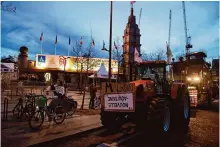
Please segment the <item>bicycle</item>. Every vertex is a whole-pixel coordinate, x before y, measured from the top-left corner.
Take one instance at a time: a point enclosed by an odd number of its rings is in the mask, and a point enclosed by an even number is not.
[[[58,105],[54,108],[54,109],[47,106],[47,98],[44,96],[40,96],[36,101],[37,107],[36,105],[36,110],[29,118],[28,123],[30,128],[33,129],[39,129],[42,125],[44,122],[46,115],[48,118],[50,123],[53,120],[56,124],[60,124],[64,121],[66,117],[66,113],[64,111],[62,106]],[[40,123],[34,127],[34,123],[31,121],[38,122]]]
[[[100,95],[99,97],[95,97],[94,102],[94,107],[97,108],[100,106],[101,101],[100,100]]]
[[[22,96],[18,99],[18,103],[15,106],[12,111],[14,117],[16,117],[18,119],[24,118],[22,117],[25,115],[27,119],[35,110],[34,103],[34,97],[37,95],[33,94],[29,93],[30,94],[27,94],[23,96]],[[25,100],[25,105],[23,104],[24,102]]]

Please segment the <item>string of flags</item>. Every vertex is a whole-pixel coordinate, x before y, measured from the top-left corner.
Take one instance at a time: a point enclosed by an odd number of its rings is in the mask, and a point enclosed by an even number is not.
[[[40,36],[40,42],[44,41],[43,40],[43,31]],[[55,40],[55,44],[58,44],[58,37],[56,34]],[[83,39],[81,36],[79,43],[81,45],[83,45]],[[95,46],[95,42],[93,38],[92,37],[91,45]],[[71,39],[69,35],[69,40],[68,44],[71,45]]]

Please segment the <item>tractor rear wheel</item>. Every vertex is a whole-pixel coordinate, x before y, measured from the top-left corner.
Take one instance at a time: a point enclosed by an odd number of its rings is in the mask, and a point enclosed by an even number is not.
[[[190,117],[190,99],[188,91],[186,87],[182,87],[180,91],[181,91],[177,98],[178,100],[178,106],[177,104],[178,108],[175,110],[177,110],[176,117],[176,123],[178,127],[176,127],[180,129],[184,132],[182,133],[187,133],[188,129],[189,129]]]
[[[163,136],[167,136],[171,131],[172,127],[172,112],[171,105],[169,100],[165,98],[156,98],[152,99],[148,108],[148,119],[150,123],[151,124],[147,127],[151,127],[151,130],[157,132]]]

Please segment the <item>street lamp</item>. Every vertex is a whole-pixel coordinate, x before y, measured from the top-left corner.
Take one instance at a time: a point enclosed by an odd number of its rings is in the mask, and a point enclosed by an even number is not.
[[[105,48],[100,49],[103,51],[105,51],[109,52],[109,50]]]
[[[112,46],[112,15],[113,1],[111,1],[110,12],[110,31],[109,46],[109,72],[108,70],[109,74],[109,75],[108,79],[110,83],[111,81],[111,60]]]

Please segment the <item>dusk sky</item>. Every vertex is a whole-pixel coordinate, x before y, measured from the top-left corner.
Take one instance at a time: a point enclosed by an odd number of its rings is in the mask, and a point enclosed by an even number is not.
[[[18,51],[21,46],[27,46],[29,49],[29,59],[35,59],[35,54],[40,54],[40,36],[43,31],[43,54],[54,54],[54,45],[56,33],[58,37],[57,54],[63,55],[67,55],[69,46],[68,42],[70,35],[72,45],[82,37],[83,37],[84,46],[87,46],[91,36],[90,23],[91,21],[92,35],[95,41],[95,47],[94,49],[97,53],[98,57],[108,57],[107,52],[101,51],[103,41],[104,39],[107,49],[109,42],[109,26],[110,2],[105,1],[103,2],[95,1],[97,2],[73,2],[4,2],[4,4],[12,3],[16,8],[16,14],[14,13],[3,11],[1,13],[1,55],[18,55]],[[184,24],[183,17],[182,2],[149,2],[137,1],[134,5],[134,13],[136,17],[136,21],[138,24],[140,10],[142,7],[142,14],[140,22],[141,42],[142,46],[141,50],[148,53],[153,52],[158,49],[166,50],[166,42],[168,38],[169,16],[169,10],[172,9],[172,20],[171,43],[171,47],[174,57],[179,54],[183,53],[185,44]],[[189,2],[185,2],[186,8],[187,24],[189,32],[192,37],[193,51],[204,50],[208,55],[209,59],[218,57],[219,53],[219,2]],[[113,41],[120,36],[122,44],[122,38],[127,21],[130,14],[130,2],[125,2],[113,1]]]

